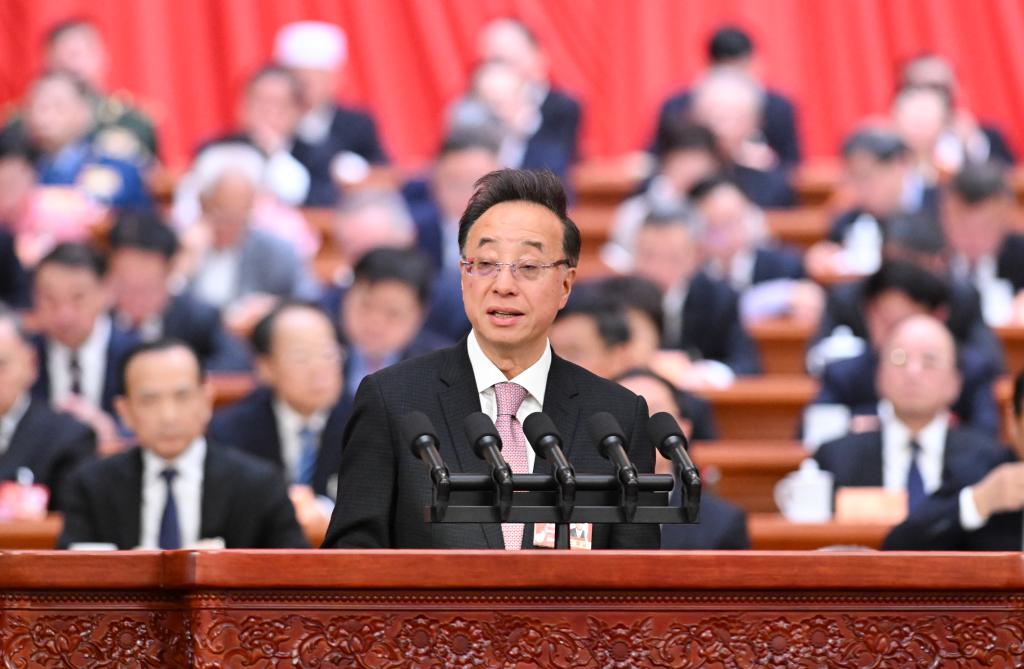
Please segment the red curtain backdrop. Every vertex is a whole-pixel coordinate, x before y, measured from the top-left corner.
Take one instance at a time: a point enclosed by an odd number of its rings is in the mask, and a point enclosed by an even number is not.
[[[981,118],[1002,128],[1018,152],[1024,151],[1024,2],[1017,0],[717,0],[363,0],[0,0],[0,102],[15,105],[41,63],[41,37],[52,23],[71,16],[89,17],[99,24],[112,50],[111,88],[128,90],[158,120],[165,162],[183,168],[197,143],[232,126],[239,86],[247,74],[269,57],[274,32],[283,24],[304,18],[339,23],[350,36],[350,61],[339,93],[341,98],[369,109],[377,117],[387,149],[402,167],[422,166],[437,146],[445,105],[462,91],[474,60],[476,31],[491,17],[515,15],[533,27],[550,56],[552,80],[576,94],[585,105],[583,148],[584,156],[615,155],[647,145],[661,99],[691,82],[703,66],[708,32],[725,21],[747,28],[756,39],[764,80],[797,100],[805,154],[810,157],[833,155],[843,135],[866,115],[885,112],[892,90],[896,62],[927,49],[951,58],[962,82],[962,99]]]

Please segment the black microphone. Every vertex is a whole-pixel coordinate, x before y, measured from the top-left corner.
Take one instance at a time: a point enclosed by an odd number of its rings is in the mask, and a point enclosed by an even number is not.
[[[663,457],[671,461],[680,469],[682,484],[692,486],[701,486],[701,481],[699,471],[690,458],[687,452],[688,444],[685,436],[674,418],[668,412],[660,412],[651,416],[648,425],[648,433],[653,443]]]
[[[588,419],[588,429],[591,436],[597,444],[598,450],[603,457],[612,461],[616,467],[620,481],[625,485],[636,486],[638,481],[636,468],[629,460],[624,449],[625,437],[622,430],[614,416],[608,412],[598,412]]]
[[[540,412],[535,412],[527,417],[523,424],[524,434],[536,453],[551,463],[553,475],[563,484],[575,486],[575,474],[562,449],[562,438],[557,428],[549,416]]]
[[[410,446],[412,453],[423,462],[430,472],[431,479],[438,485],[449,485],[449,473],[438,451],[439,441],[431,421],[423,412],[413,411],[402,416],[399,422],[399,432],[401,440]]]
[[[502,441],[493,421],[485,414],[481,412],[476,412],[467,416],[464,421],[464,430],[475,454],[490,465],[494,481],[499,484],[512,484],[512,471],[501,454]]]

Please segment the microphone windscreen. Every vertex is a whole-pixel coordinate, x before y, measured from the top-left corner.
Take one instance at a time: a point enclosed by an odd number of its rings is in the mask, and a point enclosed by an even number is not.
[[[399,433],[401,438],[405,445],[413,449],[413,453],[418,457],[418,454],[413,445],[421,436],[426,435],[432,438],[436,444],[438,439],[432,423],[425,413],[418,411],[412,411],[402,416],[399,421]]]
[[[496,441],[499,448],[501,447],[501,440],[494,423],[487,415],[482,412],[475,412],[468,415],[464,420],[464,430],[467,438],[473,450],[477,457],[484,458],[483,452],[480,448],[480,440],[484,437],[493,437]]]
[[[592,439],[597,443],[599,450],[603,457],[608,457],[606,450],[606,439],[613,436],[618,438],[620,442],[625,443],[625,436],[620,426],[614,416],[608,412],[598,412],[590,417],[587,422],[588,430]]]
[[[651,440],[659,451],[662,450],[667,438],[675,436],[682,440],[685,448],[686,444],[686,438],[675,419],[668,412],[659,412],[650,417],[648,425],[648,434]]]
[[[527,417],[523,424],[523,431],[529,443],[535,448],[544,437],[549,435],[553,436],[562,444],[562,438],[557,428],[551,418],[547,415],[541,412],[535,412]]]

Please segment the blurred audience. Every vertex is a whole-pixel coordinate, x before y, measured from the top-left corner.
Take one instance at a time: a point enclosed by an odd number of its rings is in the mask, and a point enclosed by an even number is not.
[[[87,246],[69,243],[59,245],[39,262],[33,278],[33,322],[39,333],[32,338],[40,368],[32,390],[33,397],[51,403],[55,408],[65,411],[92,427],[97,436],[100,453],[106,454],[120,449],[122,444],[113,418],[114,398],[120,391],[118,368],[124,356],[138,341],[134,334],[118,325],[109,315],[110,296],[104,280],[106,269],[105,261]]]
[[[745,324],[771,318],[785,317],[804,323],[814,324],[819,321],[824,303],[824,291],[815,283],[805,279],[802,257],[797,250],[771,242],[768,236],[763,212],[747,198],[735,182],[725,177],[710,177],[700,181],[691,188],[688,199],[694,210],[694,223],[702,229],[703,247],[707,261],[705,269],[712,277],[724,281],[740,294],[740,314]]]
[[[688,370],[684,375],[695,388],[705,384],[720,385],[729,383],[734,376],[760,373],[760,360],[756,346],[744,329],[739,317],[738,295],[727,283],[712,278],[701,269],[701,231],[684,212],[648,216],[636,237],[634,255],[637,275],[650,280],[662,291],[663,319],[662,348],[681,350],[685,355]]]
[[[291,496],[303,527],[325,531],[337,493],[337,474],[340,463],[342,435],[350,410],[349,404],[342,400],[343,378],[343,355],[334,326],[317,307],[301,303],[285,302],[277,306],[256,325],[250,338],[256,361],[256,369],[262,386],[234,404],[217,411],[209,427],[208,436],[215,443],[227,444],[274,464],[291,486]]]
[[[54,411],[46,400],[32,397],[29,392],[37,374],[36,354],[16,315],[5,306],[0,305],[0,481],[15,481],[45,485],[49,491],[49,509],[57,509],[65,479],[74,468],[94,455],[97,439],[91,429],[66,414]]]
[[[944,321],[949,309],[949,287],[939,277],[911,263],[894,261],[882,265],[881,269],[860,286],[860,306],[853,313],[862,311],[863,335],[869,345],[855,356],[831,362],[824,367],[819,391],[813,403],[846,405],[855,416],[875,416],[879,410],[880,389],[876,383],[882,347],[901,323],[911,317],[927,315]],[[951,407],[961,421],[986,434],[995,436],[999,423],[999,412],[993,395],[993,382],[1002,369],[994,360],[990,350],[961,343],[954,351],[959,371],[957,389]],[[854,430],[873,427],[875,420],[862,419],[854,422]]]
[[[176,549],[194,547],[245,548],[308,548],[281,477],[273,466],[247,454],[209,443],[203,436],[211,413],[211,396],[198,359],[184,343],[166,338],[137,346],[126,356],[121,374],[124,393],[117,398],[118,414],[135,435],[138,446],[112,457],[87,464],[73,473],[61,505],[65,523],[57,545],[64,549],[83,543],[108,543],[119,549]]]
[[[661,530],[661,548],[673,550],[744,550],[750,548],[750,539],[747,531],[746,514],[740,507],[719,497],[712,490],[702,490],[698,524],[664,524]],[[614,380],[646,400],[650,413],[667,412],[675,418],[687,435],[690,431],[686,427],[690,421],[678,399],[678,394],[670,382],[647,369],[636,369],[627,371]],[[672,464],[656,452],[656,473],[674,474]],[[681,504],[680,493],[678,482],[669,503],[676,506]]]
[[[809,249],[805,262],[809,275],[816,278],[849,275],[865,275],[876,271],[881,262],[881,250],[885,224],[890,217],[908,214],[918,214],[938,225],[938,191],[927,185],[919,172],[914,169],[909,149],[901,137],[890,130],[869,127],[854,133],[843,143],[844,177],[853,205],[831,222],[827,241],[818,242]]]
[[[292,129],[297,139],[291,149],[293,155],[306,169],[310,178],[308,192],[304,201],[305,206],[331,206],[338,201],[338,184],[363,181],[370,166],[387,164],[387,158],[380,141],[373,118],[362,111],[339,105],[334,98],[348,57],[348,45],[345,33],[335,24],[313,21],[302,21],[285,25],[277,33],[274,44],[274,60],[278,65],[291,71],[300,86],[301,116]]]
[[[172,292],[174,262],[179,246],[174,233],[156,213],[128,211],[119,215],[107,238],[109,249],[107,283],[112,298],[115,321],[124,328],[133,331],[141,340],[150,341],[165,337],[172,337],[186,342],[197,354],[206,370],[245,370],[249,368],[248,354],[241,342],[225,331],[218,309],[188,294]]]
[[[752,143],[766,145],[770,152],[765,152],[763,147],[757,147],[758,158],[763,161],[766,155],[770,164],[778,164],[786,168],[794,167],[800,160],[799,139],[796,126],[796,115],[793,103],[778,92],[762,88],[761,99],[757,106],[758,116],[755,135],[744,138]],[[723,26],[715,31],[710,38],[707,47],[709,72],[726,70],[743,75],[756,84],[759,80],[759,69],[753,41],[745,31],[733,26]],[[661,153],[664,129],[674,119],[688,114],[693,101],[693,90],[688,90],[675,94],[663,103],[659,114],[657,135],[655,143],[656,152]]]
[[[969,467],[950,469],[950,478],[941,489],[919,505],[903,522],[892,530],[884,541],[883,548],[891,550],[987,550],[1020,551],[1024,545],[1022,534],[1024,530],[1024,466],[1021,462],[1024,451],[1024,374],[1018,374],[1014,382],[1012,416],[1009,420],[1011,447],[996,454],[991,470],[986,472],[979,462]]]
[[[880,400],[878,429],[850,435],[822,445],[814,456],[821,468],[833,473],[836,488],[851,486],[880,486],[889,490],[906,491],[909,512],[914,513],[927,497],[937,491],[955,476],[981,477],[990,465],[998,448],[990,435],[957,425],[949,410],[962,388],[955,342],[943,324],[931,316],[915,315],[902,320],[884,340],[879,353],[877,384]]]

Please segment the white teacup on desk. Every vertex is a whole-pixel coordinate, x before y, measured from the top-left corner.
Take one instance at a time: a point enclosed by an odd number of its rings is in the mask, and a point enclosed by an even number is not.
[[[777,483],[774,490],[774,499],[782,515],[788,520],[795,522],[817,523],[830,521],[832,513],[833,475],[829,472],[820,470],[816,461],[810,458],[802,462],[799,470],[791,473]]]

